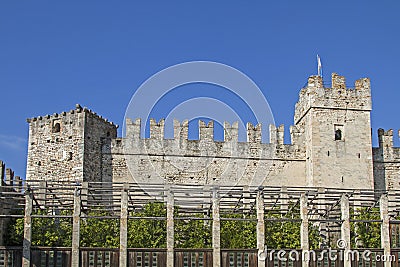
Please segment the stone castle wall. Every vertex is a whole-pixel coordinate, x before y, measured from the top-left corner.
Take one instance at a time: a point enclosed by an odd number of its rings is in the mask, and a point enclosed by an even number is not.
[[[382,129],[378,129],[378,133],[379,147],[373,149],[374,166],[375,188],[378,190],[400,190],[400,148],[393,145],[393,130],[386,131]],[[399,138],[400,131],[399,131],[396,137]]]
[[[324,85],[321,76],[310,76],[307,86],[300,91],[299,100],[295,107],[294,121],[297,128],[303,135],[307,161],[306,172],[307,186],[346,188],[373,188],[372,146],[370,125],[371,97],[370,83],[368,78],[359,79],[355,83],[354,88],[347,88],[344,76],[333,73],[330,86]],[[340,138],[336,138],[339,132]]]
[[[199,140],[188,140],[188,121],[174,121],[174,139],[164,139],[164,119],[158,122],[150,120],[150,138],[140,138],[141,119],[126,121],[126,137],[117,139],[117,126],[85,108],[79,106],[68,112],[29,119],[30,129],[28,153],[27,179],[49,180],[54,179],[75,181],[138,182],[142,183],[165,182],[197,184],[222,184],[292,186],[302,186],[348,188],[396,188],[399,184],[400,148],[394,148],[390,139],[391,132],[379,132],[380,144],[378,148],[372,148],[370,115],[371,109],[371,91],[369,78],[358,79],[352,88],[347,87],[344,77],[334,73],[330,84],[324,84],[321,76],[310,76],[308,83],[299,93],[299,99],[295,107],[294,126],[290,126],[291,144],[284,144],[284,126],[270,126],[270,142],[266,144],[261,142],[261,127],[269,127],[265,125],[247,125],[247,142],[238,142],[238,123],[224,123],[224,141],[213,141],[213,122],[199,122]]]
[[[199,121],[199,128],[200,136],[199,140],[187,140],[188,122],[174,122],[174,139],[164,139],[163,131],[164,121],[156,122],[150,120],[150,138],[146,139],[140,138],[140,119],[134,122],[127,120],[127,137],[113,140],[103,146],[103,166],[113,166],[110,170],[103,172],[103,180],[125,181],[128,176],[130,181],[145,182],[161,182],[232,185],[234,184],[249,185],[253,183],[260,184],[264,179],[266,184],[273,185],[279,185],[283,183],[287,185],[300,186],[304,184],[305,154],[299,147],[293,144],[283,144],[283,126],[277,128],[270,126],[271,143],[267,144],[261,143],[261,125],[254,126],[247,124],[248,142],[238,142],[238,128],[237,123],[232,125],[225,123],[224,127],[225,137],[223,142],[213,141],[213,124],[212,120],[207,126],[203,121]]]
[[[23,182],[20,176],[15,176],[13,169],[7,168],[4,162],[0,160],[0,192],[3,193],[7,192],[9,196],[11,192],[18,193],[22,191]],[[12,210],[16,206],[22,203],[11,202],[5,198],[0,198],[0,214],[7,215],[12,214]],[[4,245],[6,240],[6,236],[7,226],[11,218],[2,217],[0,220],[0,245]]]
[[[77,105],[76,108],[68,112],[56,113],[52,115],[41,116],[27,120],[29,124],[29,137],[26,180],[50,180],[57,179],[61,181],[75,181],[94,180],[101,175],[101,138],[116,138],[116,126],[87,109]]]

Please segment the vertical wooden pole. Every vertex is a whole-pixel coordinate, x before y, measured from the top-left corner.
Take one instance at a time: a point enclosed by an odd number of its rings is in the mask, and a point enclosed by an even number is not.
[[[309,265],[309,256],[310,258],[309,249],[309,232],[308,225],[309,227],[308,212],[308,199],[307,195],[303,193],[300,197],[300,214],[301,220],[300,233],[300,237],[302,253],[302,267],[308,267]]]
[[[351,237],[350,236],[350,218],[349,203],[349,199],[348,195],[344,194],[343,194],[341,198],[341,217],[342,221],[341,230],[341,248],[344,249],[344,267],[351,267],[350,248]]]
[[[72,237],[72,249],[71,266],[79,266],[80,260],[80,253],[79,249],[80,245],[80,224],[81,202],[81,192],[80,188],[76,187],[75,189],[73,198],[74,198],[73,220]]]
[[[167,267],[174,267],[174,196],[173,192],[169,189],[168,188],[167,195]]]
[[[383,248],[386,261],[384,261],[384,267],[389,267],[391,266],[390,257],[391,253],[390,234],[390,225],[388,211],[388,198],[387,194],[382,194],[380,198],[380,216],[382,221],[381,226],[381,247]]]
[[[212,234],[213,256],[213,267],[220,267],[221,265],[221,260],[220,239],[220,198],[219,193],[217,188],[214,188],[213,192],[212,193],[212,213],[213,219],[212,230]]]
[[[33,206],[32,197],[32,193],[29,187],[26,188],[25,197],[25,204],[24,225],[24,231],[23,250],[22,267],[30,267],[31,263],[31,254],[32,222],[32,217],[31,219],[32,211],[32,204]]]
[[[260,255],[264,255],[265,245],[265,231],[264,210],[264,202],[263,187],[259,187],[257,194],[256,200],[257,214],[257,237],[258,259],[258,267],[262,267],[261,266],[265,267],[265,262],[266,258],[264,257],[260,257]]]
[[[127,267],[127,261],[128,257],[127,246],[128,224],[128,184],[124,184],[123,188],[121,192],[121,200],[120,221],[120,243],[119,266],[122,267]]]

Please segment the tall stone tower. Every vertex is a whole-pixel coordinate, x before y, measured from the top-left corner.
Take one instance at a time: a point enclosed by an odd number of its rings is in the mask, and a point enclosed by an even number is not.
[[[370,81],[366,78],[357,80],[354,88],[347,88],[344,77],[333,72],[331,86],[324,85],[321,76],[311,76],[306,87],[301,90],[298,103],[296,104],[294,120],[296,130],[301,133],[301,140],[305,146],[306,152],[306,180],[307,186],[346,188],[373,188],[373,167],[371,133],[370,115],[371,107],[371,98]]]
[[[75,109],[67,112],[28,119],[29,127],[29,137],[28,150],[27,169],[26,180],[42,180],[46,181],[50,180],[65,181],[101,181],[102,159],[102,145],[104,141],[112,138],[116,138],[117,134],[117,126],[89,110],[77,104]]]

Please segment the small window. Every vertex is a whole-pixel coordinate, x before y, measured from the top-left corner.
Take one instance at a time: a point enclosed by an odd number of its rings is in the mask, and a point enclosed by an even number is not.
[[[340,140],[342,140],[342,131],[340,129],[336,129],[338,130],[335,130],[335,141]]]
[[[60,129],[61,127],[59,122],[58,122],[54,124],[53,127],[53,133],[59,133],[60,131]]]
[[[334,140],[337,141],[344,140],[344,126],[342,125],[334,125]]]

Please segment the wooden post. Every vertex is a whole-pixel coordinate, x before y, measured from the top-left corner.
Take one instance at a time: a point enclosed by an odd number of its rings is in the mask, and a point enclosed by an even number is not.
[[[174,267],[174,196],[173,191],[172,193],[170,189],[168,189],[167,194],[167,267]]]
[[[257,215],[257,237],[258,259],[258,267],[262,267],[261,266],[265,267],[265,262],[266,258],[265,257],[261,257],[260,255],[264,255],[265,245],[265,231],[264,210],[264,201],[263,188],[261,185],[258,190],[256,199]]]
[[[341,198],[341,217],[342,221],[341,230],[341,239],[339,243],[338,241],[338,246],[342,249],[344,249],[344,267],[351,267],[350,247],[351,238],[350,235],[350,220],[349,203],[349,199],[348,195],[344,194],[343,194]]]
[[[73,195],[74,201],[73,219],[72,238],[72,249],[71,254],[72,252],[71,261],[71,266],[80,266],[80,253],[79,248],[80,244],[80,224],[81,202],[81,192],[80,188],[76,187],[74,193],[74,197]]]
[[[32,217],[31,219],[32,211],[32,204],[33,206],[32,197],[32,193],[29,187],[26,188],[25,197],[25,204],[24,225],[24,231],[23,250],[22,267],[30,267],[31,263],[31,254],[32,222]]]
[[[391,253],[390,240],[390,234],[389,227],[390,229],[388,210],[388,198],[387,194],[382,194],[380,198],[380,216],[382,221],[381,226],[381,247],[383,248],[386,261],[384,261],[384,267],[389,267],[391,266],[391,262],[389,261]]]
[[[322,220],[318,224],[319,234],[321,238],[320,237],[319,246],[321,248],[326,248],[327,246],[328,234],[327,227],[328,229],[328,224],[324,221],[322,221],[326,218],[327,214],[324,215],[322,211],[326,211],[327,209],[325,197],[326,197],[325,193],[326,189],[324,188],[318,188],[318,202],[317,209],[320,210],[318,217],[318,218]]]
[[[212,231],[212,235],[213,255],[213,267],[220,267],[221,265],[221,260],[220,239],[220,198],[218,190],[215,187],[212,193],[212,214],[213,218]]]
[[[309,224],[308,215],[308,199],[307,195],[303,193],[300,197],[300,212],[301,222],[300,231],[300,235],[302,254],[302,267],[308,267],[310,259],[308,258],[310,257],[309,250],[309,232],[308,228]]]
[[[127,251],[127,245],[128,223],[128,188],[129,190],[128,184],[124,184],[123,188],[121,192],[121,201],[120,222],[120,243],[119,266],[122,267],[127,267],[128,252]]]

